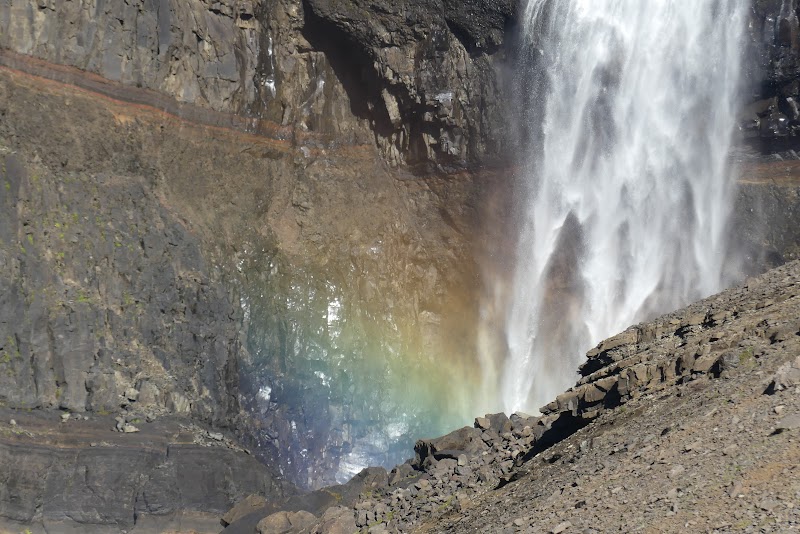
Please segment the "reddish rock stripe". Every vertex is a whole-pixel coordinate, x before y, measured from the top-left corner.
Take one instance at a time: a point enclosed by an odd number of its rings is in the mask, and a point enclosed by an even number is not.
[[[24,77],[35,82],[34,90],[64,93],[70,89],[79,91],[114,105],[123,105],[129,109],[135,109],[138,115],[147,115],[160,120],[171,119],[217,130],[230,131],[246,135],[253,142],[267,143],[273,148],[289,151],[298,146],[308,146],[312,151],[326,148],[347,149],[346,143],[335,141],[331,135],[301,131],[291,126],[282,126],[268,120],[222,112],[188,103],[182,102],[153,90],[134,87],[111,81],[95,74],[72,67],[55,64],[30,56],[19,54],[6,49],[0,49],[0,72],[10,75],[17,81]],[[367,145],[351,145],[359,152]]]

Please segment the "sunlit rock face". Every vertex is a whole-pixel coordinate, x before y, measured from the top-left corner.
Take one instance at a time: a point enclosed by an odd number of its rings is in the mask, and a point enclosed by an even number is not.
[[[512,93],[516,57],[509,37],[520,17],[513,1],[353,1],[345,9],[325,0],[201,1],[98,1],[0,3],[0,151],[15,175],[1,201],[10,209],[3,218],[0,340],[12,339],[25,358],[0,361],[3,401],[11,406],[118,412],[130,387],[156,416],[171,414],[233,430],[258,456],[304,487],[342,480],[365,464],[395,464],[409,453],[412,439],[441,434],[497,406],[498,355],[503,355],[508,287],[487,282],[510,279],[517,233],[511,223],[513,152],[527,139],[510,118],[520,114]],[[759,29],[778,24],[779,3],[758,3]],[[788,65],[792,41],[773,37],[771,49]],[[69,350],[48,350],[47,331],[63,333]],[[70,213],[46,219],[60,205]]]
[[[516,7],[510,2],[462,2],[353,3],[353,11],[340,12],[323,2],[164,2],[25,2],[0,5],[0,36],[4,116],[2,144],[29,172],[20,174],[19,191],[31,191],[33,174],[47,195],[8,196],[8,203],[24,202],[27,218],[48,211],[58,197],[88,225],[88,264],[62,267],[79,255],[49,227],[32,227],[29,240],[22,224],[2,243],[9,259],[8,281],[22,303],[38,290],[49,299],[43,306],[61,310],[39,322],[66,317],[87,340],[81,360],[54,353],[55,366],[69,369],[69,396],[55,398],[64,377],[43,375],[26,406],[115,411],[126,389],[158,386],[153,411],[197,418],[234,429],[256,454],[303,487],[344,480],[366,464],[393,464],[404,459],[414,438],[439,434],[471,419],[481,379],[475,346],[482,281],[474,259],[484,248],[481,226],[485,200],[503,174],[488,167],[504,160],[504,90],[500,68],[504,40]],[[169,259],[157,264],[161,249],[138,246],[139,229],[116,247],[105,224],[121,229],[140,220],[181,228],[190,235],[177,243],[163,239]],[[103,378],[108,399],[74,397],[86,373]],[[1,330],[27,348],[38,344],[33,328],[8,320]],[[126,181],[145,188],[130,207],[101,184]],[[8,384],[32,372],[26,366],[9,367]],[[28,352],[36,368],[50,365],[41,351]],[[121,349],[126,341],[147,354],[134,358]],[[87,187],[98,196],[99,208],[81,194]],[[101,321],[112,309],[124,319]],[[186,290],[195,284],[205,288],[197,297]],[[19,405],[17,394],[2,400]],[[39,132],[59,142],[42,142]],[[126,362],[121,370],[111,354]]]

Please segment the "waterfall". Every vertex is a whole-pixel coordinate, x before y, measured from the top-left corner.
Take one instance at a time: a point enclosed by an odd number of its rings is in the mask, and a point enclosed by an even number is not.
[[[537,409],[575,382],[576,370],[588,348],[637,321],[670,310],[717,291],[726,283],[726,230],[735,179],[727,161],[735,120],[741,44],[749,2],[732,0],[529,0],[523,14],[518,83],[523,121],[521,206],[513,295],[507,311],[505,332],[508,354],[499,382],[505,410]]]

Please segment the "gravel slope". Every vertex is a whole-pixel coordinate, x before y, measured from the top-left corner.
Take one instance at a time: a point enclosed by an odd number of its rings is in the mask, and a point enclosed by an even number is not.
[[[515,481],[472,500],[462,508],[415,527],[417,532],[787,532],[800,530],[800,386],[800,263],[794,262],[644,327],[675,324],[682,335],[668,334],[649,344],[630,343],[615,349],[650,362],[651,367],[668,360],[670,366],[688,353],[700,353],[697,361],[714,356],[707,372],[687,372],[665,381],[656,380],[638,389],[624,405],[603,411],[592,423],[521,465],[512,477]],[[702,311],[713,312],[730,312],[718,322],[687,326]]]

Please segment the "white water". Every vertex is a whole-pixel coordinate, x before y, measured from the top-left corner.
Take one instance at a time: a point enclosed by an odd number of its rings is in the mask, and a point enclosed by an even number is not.
[[[512,299],[505,324],[509,355],[500,381],[505,410],[535,410],[574,383],[585,352],[603,339],[648,316],[670,310],[720,289],[725,282],[725,234],[734,180],[726,163],[734,121],[742,36],[748,2],[741,0],[529,0],[524,15],[523,55],[528,55],[527,76],[520,77],[533,111],[529,119],[532,138],[523,167],[526,188]]]

